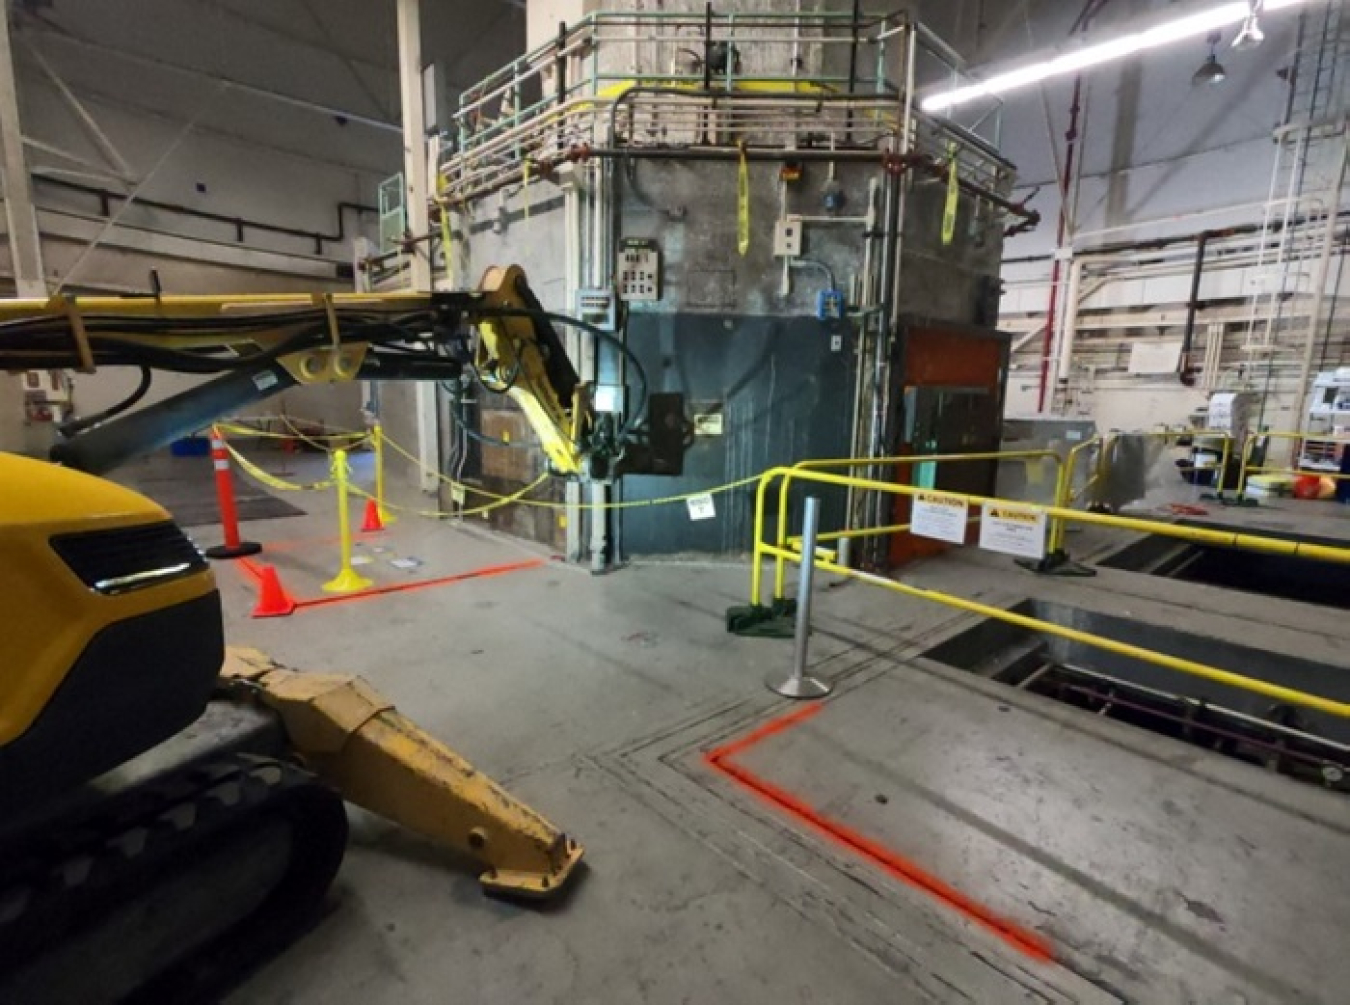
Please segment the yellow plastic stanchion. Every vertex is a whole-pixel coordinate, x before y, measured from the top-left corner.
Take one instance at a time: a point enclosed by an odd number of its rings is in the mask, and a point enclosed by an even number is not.
[[[373,427],[372,438],[375,461],[375,500],[381,523],[386,526],[394,522],[396,518],[387,508],[385,503],[384,435],[381,423],[376,422]]]
[[[332,472],[337,488],[341,556],[341,569],[336,577],[322,585],[324,592],[337,593],[355,592],[373,586],[373,581],[358,574],[352,564],[352,538],[349,503],[349,475],[346,450],[339,449],[333,453]]]

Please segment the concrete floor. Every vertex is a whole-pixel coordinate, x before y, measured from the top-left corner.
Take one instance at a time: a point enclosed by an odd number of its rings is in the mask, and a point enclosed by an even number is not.
[[[262,621],[249,618],[255,588],[237,569],[219,569],[230,638],[301,668],[358,671],[394,698],[405,712],[586,844],[588,868],[563,903],[531,909],[485,898],[463,863],[360,813],[329,915],[311,935],[240,988],[232,1003],[649,1002],[1342,1002],[1350,961],[1342,946],[1350,924],[1350,802],[1333,794],[938,664],[922,653],[976,620],[957,611],[851,584],[821,584],[811,662],[838,690],[799,721],[780,721],[795,707],[764,690],[762,677],[789,664],[790,642],[731,637],[722,628],[725,607],[747,600],[744,564],[641,564],[602,578],[551,560],[537,567]],[[1105,569],[1092,581],[1036,578],[1000,557],[966,551],[912,567],[904,578],[1003,606],[1034,596],[1311,658],[1350,674],[1350,626],[1340,612]],[[410,518],[360,545],[381,582],[451,575],[548,554],[480,530]],[[331,504],[306,496],[309,517],[245,524],[302,597],[335,571]],[[707,755],[773,720],[778,730],[711,763]],[[1070,537],[1075,556],[1089,558],[1110,544],[1098,531]],[[406,573],[388,566],[389,557],[413,555],[424,564]]]

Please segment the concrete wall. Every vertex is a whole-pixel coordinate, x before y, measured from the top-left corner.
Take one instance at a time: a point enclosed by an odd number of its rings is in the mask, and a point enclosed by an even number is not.
[[[874,198],[880,216],[884,178],[879,163],[805,163],[800,179],[782,185],[779,162],[750,163],[750,244],[745,256],[738,251],[738,164],[733,160],[635,160],[616,169],[617,233],[622,238],[654,239],[664,256],[660,303],[633,303],[629,328],[653,389],[685,393],[688,412],[709,408],[722,413],[727,423],[719,444],[695,444],[686,478],[624,478],[623,493],[630,500],[692,490],[745,476],[753,466],[795,460],[810,453],[847,453],[857,340],[850,324],[830,325],[815,320],[816,296],[833,285],[850,293],[861,284],[867,239],[861,218]],[[955,238],[943,246],[940,235],[947,185],[914,178],[904,224],[903,313],[962,323],[991,323],[1003,225],[1001,217],[968,197],[960,200]],[[484,198],[456,217],[454,272],[460,285],[473,282],[489,264],[521,263],[545,307],[569,312],[567,219],[561,186],[537,180],[526,190]],[[660,520],[618,518],[644,553],[675,550],[738,550],[746,537],[748,508],[729,503],[717,526],[695,528],[698,534],[658,533]],[[489,487],[504,491],[528,482],[543,468],[539,453],[483,448],[466,470],[481,472]],[[802,255],[794,268],[774,253],[774,225],[783,215],[823,218],[826,186],[842,188],[846,204],[838,219],[805,223]],[[507,515],[512,530],[560,545],[561,530],[536,512]],[[516,441],[529,432],[515,427],[502,401],[484,395],[483,428],[509,428]],[[411,427],[405,401],[383,399],[390,427]],[[585,374],[589,339],[575,342],[577,367]],[[450,435],[442,445],[448,455],[458,448]]]

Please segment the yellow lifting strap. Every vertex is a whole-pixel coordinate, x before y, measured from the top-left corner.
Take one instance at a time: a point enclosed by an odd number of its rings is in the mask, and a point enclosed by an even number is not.
[[[223,681],[251,694],[279,714],[291,745],[307,767],[336,788],[345,799],[431,839],[467,853],[487,867],[479,879],[487,890],[514,897],[545,898],[556,894],[567,884],[584,852],[580,845],[399,713],[393,704],[356,676],[290,671],[256,650],[229,647],[221,674]]]
[[[455,289],[455,276],[452,241],[452,222],[450,218],[450,201],[446,194],[445,176],[437,171],[435,200],[439,209],[439,225],[446,276],[446,284],[449,289]]]
[[[439,201],[440,213],[440,229],[447,284],[452,290],[454,286],[454,265],[452,241],[452,225],[450,219],[449,201]]]
[[[77,372],[87,374],[94,373],[96,369],[83,316],[76,297],[66,298],[58,294],[49,299],[47,308],[54,313],[65,313],[69,324],[71,336],[74,343],[78,359]]]
[[[955,143],[948,143],[949,163],[946,198],[942,222],[941,242],[945,247],[952,243],[956,229],[959,197],[958,157],[958,150]]]
[[[748,160],[746,146],[743,140],[739,146],[738,183],[737,190],[737,229],[739,254],[743,257],[747,255],[750,247],[750,196]]]

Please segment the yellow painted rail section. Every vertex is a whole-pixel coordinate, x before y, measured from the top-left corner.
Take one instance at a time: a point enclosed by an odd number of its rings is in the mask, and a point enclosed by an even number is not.
[[[1195,430],[1164,430],[1113,432],[1081,442],[1069,450],[1061,470],[1061,481],[1054,498],[1057,506],[1070,509],[1074,502],[1105,477],[1109,469],[1112,447],[1121,437],[1137,437],[1157,439],[1167,442],[1198,437],[1219,438],[1223,444],[1218,465],[1214,468],[1192,465],[1192,470],[1213,470],[1217,472],[1214,485],[1215,493],[1221,498],[1223,479],[1233,452],[1234,441],[1230,432],[1214,429]],[[1082,452],[1093,448],[1098,448],[1097,460],[1085,484],[1075,490],[1072,484]],[[1064,551],[1065,523],[1061,517],[1050,521],[1050,534],[1046,552],[1053,554]]]
[[[1251,464],[1251,457],[1258,439],[1312,440],[1327,443],[1350,444],[1350,436],[1324,435],[1302,432],[1268,431],[1249,435],[1242,454],[1241,470],[1238,487],[1238,497],[1242,499],[1249,473],[1275,473],[1296,476],[1323,477],[1338,481],[1350,479],[1350,475],[1332,471],[1300,468],[1296,466],[1288,467],[1281,467]]]
[[[1054,498],[1056,506],[1069,509],[1081,494],[1088,493],[1104,474],[1106,448],[1102,437],[1094,436],[1070,448],[1060,470],[1060,478]],[[1098,449],[1098,454],[1090,476],[1076,492],[1072,484],[1082,453],[1093,448]],[[1047,552],[1053,554],[1062,551],[1066,525],[1061,517],[1050,522],[1049,539],[1047,543]]]
[[[1062,460],[1054,450],[1034,450],[928,455],[907,455],[865,459],[853,458],[813,459],[798,462],[791,467],[792,472],[879,467],[897,467],[926,463],[942,463],[998,460],[1051,461],[1057,466],[1056,500],[1063,481]],[[855,539],[907,531],[910,524],[854,529],[817,534],[818,545],[833,541]],[[779,499],[776,547],[786,548],[792,540],[787,533],[787,505],[792,476],[784,477]],[[762,520],[760,515],[769,473],[761,478],[756,501],[756,538],[761,537]],[[786,571],[785,562],[780,557],[775,564],[775,597],[783,596]],[[759,603],[759,563],[755,564],[754,602]]]
[[[914,586],[817,558],[815,565],[818,569],[855,579],[904,595],[927,600],[1008,623],[1031,630],[1060,637],[1215,682],[1247,690],[1280,701],[1316,710],[1341,718],[1350,718],[1350,704],[1295,690],[1218,668],[1032,617],[939,591]],[[801,555],[766,545],[766,554],[780,554],[790,560],[800,560]]]
[[[757,492],[755,520],[756,557],[770,556],[772,547],[763,541],[764,503],[767,486],[776,480],[782,479],[784,496],[792,481],[804,481],[907,496],[936,492],[976,506],[1006,506],[1044,514],[1049,518],[1176,538],[1202,544],[1346,564],[1350,564],[1350,548],[1295,541],[1234,531],[1220,530],[1009,500],[993,497],[921,488],[807,469],[776,467],[762,474]],[[752,599],[757,605],[761,600],[761,578],[757,570],[753,574]],[[775,599],[783,596],[780,585],[776,583]]]
[[[1035,631],[1071,640],[1179,672],[1343,718],[1350,718],[1350,704],[1280,686],[1233,672],[1032,617],[951,594],[904,583],[812,556],[814,567],[901,594],[927,600]],[[1349,549],[1081,511],[954,492],[941,493],[973,505],[1008,505],[1059,519],[1179,538],[1200,543],[1304,557],[1350,564]],[[763,474],[757,495],[751,601],[758,606],[762,601],[761,563],[769,556],[780,564],[803,561],[808,557],[781,545],[763,541],[765,492],[769,483],[782,479],[784,496],[792,480],[907,496],[938,491],[803,468],[777,467]],[[774,599],[784,599],[780,588]]]

